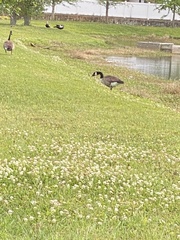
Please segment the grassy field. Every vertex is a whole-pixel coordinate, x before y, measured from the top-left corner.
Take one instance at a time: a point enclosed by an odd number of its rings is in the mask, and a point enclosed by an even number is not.
[[[2,47],[0,54],[0,157],[0,227],[1,231],[0,239],[5,240],[105,240],[138,240],[159,240],[180,239],[179,224],[179,171],[180,147],[180,81],[167,81],[153,76],[149,76],[124,67],[116,67],[106,62],[105,58],[110,55],[118,55],[157,56],[165,53],[138,49],[136,45],[137,40],[165,41],[179,43],[176,38],[180,36],[180,29],[126,26],[96,23],[64,22],[65,27],[63,31],[52,28],[46,30],[44,21],[33,21],[32,26],[26,27],[19,21],[17,26],[12,28],[13,32],[12,39],[16,45],[13,54],[5,54]],[[98,79],[90,77],[95,70],[99,70],[105,73],[119,76],[126,84],[111,91],[106,87],[99,83]],[[0,39],[1,45],[7,39],[10,28],[8,21],[0,20],[1,34]],[[49,22],[53,26],[57,22]]]

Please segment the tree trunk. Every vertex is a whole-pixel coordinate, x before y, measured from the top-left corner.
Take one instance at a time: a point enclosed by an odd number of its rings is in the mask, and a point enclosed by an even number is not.
[[[52,12],[51,16],[52,20],[54,20],[55,10],[55,3],[56,2],[52,1]]]
[[[109,6],[109,2],[110,1],[106,0],[106,23],[108,23],[108,16]]]
[[[10,25],[12,26],[16,25],[17,20],[17,16],[15,12],[14,11],[10,17]]]
[[[23,17],[24,19],[24,24],[25,26],[29,26],[30,25],[31,17],[29,16],[25,16]]]
[[[172,12],[173,12],[172,26],[173,28],[175,25],[175,18],[176,10],[176,6],[174,4]]]

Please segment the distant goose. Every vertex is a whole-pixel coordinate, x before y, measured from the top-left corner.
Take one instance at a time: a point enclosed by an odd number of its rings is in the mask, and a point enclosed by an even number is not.
[[[63,29],[64,27],[64,25],[59,25],[59,24],[55,26],[54,27],[54,28]]]
[[[91,75],[94,76],[100,75],[101,83],[105,85],[110,88],[111,91],[113,87],[115,87],[120,84],[124,84],[124,82],[118,78],[114,76],[109,75],[105,76],[104,76],[102,72],[98,71],[96,71]]]
[[[50,28],[50,24],[49,26],[48,21],[45,25],[46,28]]]
[[[6,51],[10,51],[12,55],[12,52],[14,48],[14,43],[10,40],[12,33],[12,31],[10,31],[9,35],[8,40],[5,41],[3,45],[3,47],[6,53],[8,52]]]

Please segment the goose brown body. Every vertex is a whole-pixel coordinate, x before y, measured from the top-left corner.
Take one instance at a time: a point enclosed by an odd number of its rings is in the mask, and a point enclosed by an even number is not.
[[[12,52],[14,48],[14,43],[10,40],[12,33],[12,31],[10,31],[9,35],[8,40],[7,40],[4,42],[3,47],[5,51],[5,52],[10,51],[12,55]]]
[[[124,84],[124,82],[118,78],[114,76],[109,75],[105,76],[104,76],[102,72],[98,71],[95,72],[91,75],[94,76],[100,75],[100,79],[102,84],[103,84],[110,88],[111,91],[113,87],[115,87],[120,84]]]

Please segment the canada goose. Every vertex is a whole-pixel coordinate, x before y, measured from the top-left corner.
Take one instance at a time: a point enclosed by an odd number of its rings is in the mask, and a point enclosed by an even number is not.
[[[46,28],[50,28],[50,25],[48,24],[48,20],[45,25]]]
[[[55,26],[54,27],[54,28],[63,29],[64,27],[64,25],[59,25],[59,24]]]
[[[12,33],[12,31],[10,31],[9,35],[8,40],[7,40],[4,42],[3,47],[6,53],[8,52],[6,51],[11,51],[11,55],[14,48],[14,43],[11,41],[10,40]]]
[[[105,76],[104,76],[102,72],[98,71],[96,71],[91,75],[94,76],[100,75],[101,83],[105,85],[110,88],[111,91],[113,87],[115,87],[120,84],[124,84],[124,82],[118,78],[114,76],[109,75]]]

